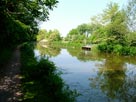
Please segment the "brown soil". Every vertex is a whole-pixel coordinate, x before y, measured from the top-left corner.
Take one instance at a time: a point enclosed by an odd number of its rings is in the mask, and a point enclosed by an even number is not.
[[[20,51],[18,46],[13,53],[13,54],[11,58],[7,64],[8,65],[6,65],[2,68],[0,68],[0,102],[17,102],[21,101],[21,95],[22,97],[21,88],[21,84],[20,67],[21,66],[20,59]]]

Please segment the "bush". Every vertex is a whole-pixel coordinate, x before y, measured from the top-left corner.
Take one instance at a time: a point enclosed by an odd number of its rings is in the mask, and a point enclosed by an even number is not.
[[[57,71],[56,67],[53,62],[51,62],[47,59],[43,59],[43,58],[40,60],[38,62],[34,56],[33,49],[32,45],[25,44],[21,50],[21,55],[22,69],[21,67],[23,79],[22,80],[22,88],[24,96],[23,98],[23,102],[71,102],[75,101],[75,92],[70,90],[65,84],[61,78],[58,72]]]
[[[130,55],[132,56],[136,55],[136,47],[130,47]]]
[[[130,55],[130,47],[128,46],[123,46],[122,55]]]
[[[112,44],[108,44],[107,47],[107,52],[112,53],[113,51],[113,45]]]
[[[107,44],[108,43],[104,42],[98,45],[98,49],[103,52],[107,52]]]
[[[121,55],[128,55],[132,56],[136,55],[136,48],[134,47],[129,46],[115,45],[114,48],[114,53]]]
[[[98,50],[100,50],[102,52],[106,52],[111,53],[113,50],[113,45],[111,44],[109,44],[105,42],[102,43],[98,45]]]
[[[118,44],[119,45],[115,45],[114,48],[113,52],[119,55],[121,55],[123,52],[123,46]]]

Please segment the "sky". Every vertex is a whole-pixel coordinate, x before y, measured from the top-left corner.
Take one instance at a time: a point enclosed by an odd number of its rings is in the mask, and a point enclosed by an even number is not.
[[[75,28],[79,25],[84,23],[88,23],[91,22],[91,17],[102,13],[105,8],[106,10],[107,3],[108,5],[111,1],[114,2],[118,3],[120,7],[122,7],[126,4],[127,0],[58,0],[59,2],[56,9],[55,7],[53,11],[50,11],[49,20],[45,22],[40,22],[39,27],[40,29],[44,29],[49,30],[58,29],[61,35],[61,36],[65,37],[71,29]]]

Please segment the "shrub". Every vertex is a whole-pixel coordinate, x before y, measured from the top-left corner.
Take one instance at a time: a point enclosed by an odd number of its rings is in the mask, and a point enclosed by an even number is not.
[[[119,55],[121,55],[123,52],[123,46],[118,44],[119,45],[115,45],[114,48],[113,52]]]
[[[122,55],[130,55],[130,47],[128,46],[123,46]]]
[[[132,56],[136,55],[136,47],[130,47],[130,55]]]
[[[98,46],[98,49],[101,51],[106,52],[107,50],[107,43],[106,42],[102,42],[104,43],[100,43]]]
[[[98,45],[98,50],[100,50],[102,52],[106,52],[111,53],[113,50],[113,45],[111,44],[109,44],[105,42],[102,43]]]
[[[59,73],[57,71],[56,67],[53,62],[52,62],[47,59],[42,59],[37,61],[35,57],[34,56],[33,49],[32,45],[25,44],[21,50],[21,51],[22,73],[23,78],[22,81],[22,88],[24,96],[23,98],[23,102],[71,102],[75,101],[75,97],[76,93],[68,88],[67,87],[61,78]]]
[[[109,52],[109,53],[113,52],[113,45],[112,44],[108,44],[107,47],[107,52]]]

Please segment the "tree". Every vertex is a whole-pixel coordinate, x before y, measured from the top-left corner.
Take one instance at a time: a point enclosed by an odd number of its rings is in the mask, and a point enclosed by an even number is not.
[[[102,18],[102,15],[96,15],[98,16],[94,16],[91,18],[90,29],[91,36],[89,38],[90,42],[93,43],[97,43],[101,42],[102,39],[100,38],[104,38],[104,30]]]
[[[136,28],[135,30],[136,26],[136,0],[128,0],[128,3],[125,9],[126,13],[126,21],[129,32],[128,33],[125,37],[126,42],[128,46],[136,46]]]
[[[136,32],[131,32],[125,36],[125,40],[128,46],[136,46]]]
[[[72,31],[71,29],[66,37],[66,40],[70,41],[74,41],[77,35],[78,37],[79,35],[79,33],[77,29],[72,29]]]
[[[61,39],[60,32],[59,31],[55,29],[55,30],[49,32],[49,38],[48,38],[50,42],[55,41],[60,41]]]
[[[86,35],[80,32],[78,26],[77,28],[70,30],[66,38],[66,40],[70,41],[69,42],[82,43],[83,43],[84,38],[85,40]]]
[[[78,26],[77,29],[80,35],[84,34],[84,36],[85,34],[87,38],[90,33],[90,26],[87,24],[82,24]]]
[[[127,51],[128,47],[124,48],[122,47],[127,45],[126,42],[126,36],[128,33],[128,29],[126,21],[126,12],[124,10],[120,10],[118,4],[116,3],[110,3],[104,11],[103,14],[102,14],[97,17],[101,19],[96,20],[98,19],[94,18],[96,19],[92,22],[96,21],[95,22],[94,24],[97,25],[98,23],[98,28],[96,25],[96,28],[92,35],[90,39],[92,43],[96,43],[98,44],[98,48],[100,51],[107,52],[111,52],[109,53],[113,52],[121,54],[128,54],[129,51]],[[98,22],[99,20],[100,22],[100,23]],[[127,50],[124,50],[125,49]]]
[[[59,2],[56,0],[18,0],[20,1],[12,0],[1,0],[0,3],[0,19],[1,17],[0,23],[1,21],[0,25],[1,29],[0,34],[1,34],[0,41],[1,49],[4,42],[5,44],[3,47],[15,44],[24,42],[25,41],[32,40],[32,39],[34,40],[38,31],[37,25],[37,21],[43,21],[48,20],[49,10],[53,10],[53,7],[56,7],[56,4]]]
[[[104,24],[103,22],[103,24],[105,28],[105,31],[104,32],[107,36],[107,43],[117,43],[122,44],[126,43],[124,41],[124,37],[127,33],[127,29],[125,16],[125,12],[123,10],[119,10],[119,8],[118,4],[114,3],[110,3],[107,8],[107,10],[106,8],[102,16]]]
[[[75,28],[69,31],[68,36],[67,34],[66,40],[67,40],[71,42],[83,43],[84,41],[82,40],[86,40],[84,39],[88,38],[89,34],[91,34],[91,26],[88,24],[82,24],[80,25],[79,25]]]
[[[130,31],[135,32],[136,31],[135,27],[136,29],[136,0],[128,0],[128,4],[126,10],[127,17],[126,15],[127,19],[127,25],[130,30]]]
[[[46,38],[47,33],[48,34],[46,30],[44,29],[40,29],[42,30],[39,30],[37,37],[37,41],[40,41]]]

